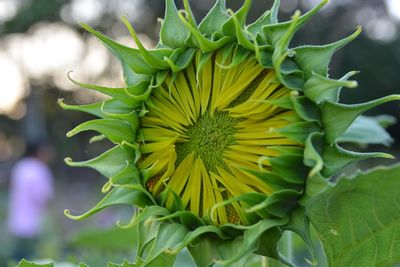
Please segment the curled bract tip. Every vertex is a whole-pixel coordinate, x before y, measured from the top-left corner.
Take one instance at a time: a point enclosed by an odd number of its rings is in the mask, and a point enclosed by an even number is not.
[[[64,212],[63,212],[66,217],[73,219],[74,218],[73,214],[72,216],[69,209],[64,209]]]
[[[301,15],[301,11],[300,10],[296,10],[292,16],[291,19],[292,17],[293,22],[294,22],[299,19]]]
[[[106,193],[110,191],[112,187],[113,186],[111,182],[108,182],[104,184],[101,190],[102,193]]]
[[[393,155],[388,153],[381,153],[380,157],[383,158],[391,159],[395,159],[397,158]]]
[[[74,220],[78,220],[81,219],[82,216],[72,215],[69,209],[65,209],[64,211],[64,215],[69,218]]]
[[[75,132],[71,130],[72,131],[70,131],[66,133],[66,137],[71,137],[75,135],[77,133]]]

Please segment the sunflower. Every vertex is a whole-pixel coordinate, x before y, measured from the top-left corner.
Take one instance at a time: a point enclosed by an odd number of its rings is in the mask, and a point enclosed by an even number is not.
[[[121,60],[126,86],[122,88],[109,88],[70,80],[81,87],[96,90],[111,97],[95,104],[75,106],[59,102],[62,108],[90,113],[100,118],[83,123],[69,132],[68,137],[89,129],[101,133],[92,140],[109,139],[115,146],[94,159],[78,163],[66,158],[67,165],[94,168],[109,179],[102,189],[107,195],[93,209],[82,215],[76,216],[64,211],[67,216],[76,219],[83,219],[110,205],[121,204],[135,205],[139,208],[130,222],[120,227],[137,227],[139,236],[135,263],[154,267],[162,261],[172,265],[178,252],[184,247],[188,248],[198,266],[208,266],[214,263],[230,265],[251,252],[289,262],[279,253],[277,244],[284,230],[294,230],[308,242],[307,220],[302,203],[326,186],[326,179],[337,173],[348,164],[360,159],[375,157],[391,157],[383,153],[357,153],[346,150],[338,145],[338,140],[351,130],[352,123],[362,112],[385,102],[400,99],[394,95],[361,104],[349,105],[338,103],[341,87],[357,87],[357,82],[348,80],[355,72],[350,72],[340,79],[328,78],[328,65],[334,52],[354,39],[361,32],[360,28],[346,38],[328,45],[288,48],[292,37],[312,16],[329,1],[325,0],[304,15],[297,11],[289,22],[277,22],[279,0],[254,23],[245,26],[246,17],[251,4],[249,0],[236,12],[226,8],[224,0],[218,0],[203,20],[197,25],[187,0],[183,1],[184,9],[178,11],[173,0],[166,0],[166,10],[160,33],[160,42],[154,50],[145,49],[126,17],[122,18],[138,48],[134,49],[117,43],[84,23],[82,27],[97,37]]]

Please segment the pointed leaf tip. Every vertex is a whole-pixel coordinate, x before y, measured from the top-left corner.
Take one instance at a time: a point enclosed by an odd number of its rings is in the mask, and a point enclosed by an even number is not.
[[[344,76],[338,80],[328,78],[317,73],[313,71],[311,77],[307,81],[304,86],[304,91],[306,96],[318,104],[324,101],[328,100],[334,102],[338,102],[339,98],[340,91],[342,87],[353,88],[357,87],[358,85],[357,81],[348,81],[347,79],[352,76],[359,73],[355,71],[351,71]]]
[[[186,11],[186,15],[188,19],[189,23],[195,27],[197,27],[197,23],[196,22],[188,0],[183,0],[184,8],[185,13]]]
[[[386,153],[381,153],[380,156],[381,158],[392,159],[396,159],[396,157],[394,155]]]
[[[321,106],[322,118],[323,124],[326,131],[326,138],[329,144],[334,143],[337,138],[341,136],[358,116],[362,113],[379,105],[392,101],[396,101],[400,100],[400,95],[390,95],[375,100],[364,103],[351,105],[345,104],[336,103],[329,101],[324,102]]]
[[[175,4],[173,0],[165,0],[165,13],[164,20],[161,27],[160,34],[160,39],[163,44],[173,49],[185,47],[186,45],[185,43],[187,38],[189,37],[190,33],[189,29],[182,23],[179,17],[177,9]]]
[[[67,218],[70,214],[70,210],[68,209],[64,209],[64,212],[63,212],[66,217],[67,215]]]
[[[209,38],[210,38],[217,33],[221,33],[222,31],[222,27],[229,18],[229,17],[226,12],[226,9],[225,0],[217,0],[206,16],[200,23],[198,29],[199,27],[200,32],[204,34]]]
[[[58,98],[57,100],[57,104],[61,107],[63,107],[64,102],[64,98]]]
[[[75,135],[75,134],[72,130],[66,133],[66,137],[71,137]]]
[[[360,152],[356,152],[347,150],[341,147],[337,143],[333,143],[332,145],[325,144],[323,150],[324,168],[321,172],[322,175],[326,177],[330,177],[336,174],[340,171],[346,166],[354,162],[366,159],[374,158],[378,158],[393,159],[393,156],[387,153],[377,152],[366,152],[368,153]]]
[[[145,61],[154,68],[159,69],[167,69],[169,65],[165,62],[159,57],[157,57],[145,48],[140,40],[137,35],[135,30],[129,21],[126,15],[124,15],[120,18],[128,30],[131,36],[136,44],[138,48],[140,53]]]
[[[271,23],[278,23],[278,15],[280,4],[280,0],[275,0],[271,9]]]
[[[323,76],[326,76],[328,71],[328,67],[332,57],[335,52],[346,45],[357,37],[361,32],[361,28],[362,27],[358,26],[355,32],[345,38],[333,43],[325,45],[312,45],[302,46],[294,48],[295,54],[295,61],[301,68],[304,72],[306,78],[310,78],[313,72],[317,73]]]
[[[187,18],[184,16],[184,12],[181,10],[178,14],[179,17],[183,24],[189,29],[191,34],[192,34],[192,41],[199,47],[201,51],[205,53],[210,52],[212,52],[218,49],[224,45],[232,39],[229,37],[225,37],[215,41],[211,40],[201,32],[198,28],[196,24],[190,23],[190,18],[191,17]],[[163,60],[170,63],[172,61],[168,58],[167,58]]]
[[[240,26],[243,28],[245,27],[245,24],[248,13],[251,6],[251,0],[245,0],[242,6],[234,14],[238,21]],[[233,17],[234,16],[230,16],[228,20],[222,25],[222,30],[224,34],[229,36],[236,37],[236,30],[235,23]]]
[[[95,36],[108,48],[117,56],[125,67],[129,67],[130,71],[136,74],[154,74],[157,70],[145,61],[139,50],[129,47],[123,45],[116,42],[105,35],[97,31],[93,28],[86,24],[80,24],[83,28]]]

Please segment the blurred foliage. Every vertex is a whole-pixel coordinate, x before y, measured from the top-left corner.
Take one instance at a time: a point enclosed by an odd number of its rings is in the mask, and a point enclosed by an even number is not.
[[[0,34],[18,33],[22,33],[28,31],[31,26],[40,21],[60,21],[60,11],[62,7],[70,2],[70,0],[34,0],[32,1],[24,2],[17,15],[11,20],[6,22],[0,26]]]
[[[70,242],[73,247],[78,248],[92,248],[100,250],[114,250],[118,251],[125,250],[129,250],[133,251],[136,240],[136,234],[135,229],[131,228],[125,229],[117,227],[114,227],[109,229],[91,229],[84,231],[82,231],[72,236]]]

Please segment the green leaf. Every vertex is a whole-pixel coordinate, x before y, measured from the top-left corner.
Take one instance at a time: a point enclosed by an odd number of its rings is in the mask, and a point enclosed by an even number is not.
[[[308,136],[305,144],[304,153],[304,159],[303,161],[305,165],[312,168],[308,175],[309,177],[314,175],[323,169],[323,160],[321,154],[322,154],[323,144],[323,134],[318,132],[314,132]]]
[[[175,49],[185,47],[185,41],[189,36],[190,32],[188,28],[184,25],[179,17],[177,9],[173,0],[166,0],[166,7],[164,21],[163,21],[160,33],[160,39],[163,44]]]
[[[344,46],[356,38],[361,32],[361,27],[357,27],[356,31],[351,35],[345,38],[334,43],[320,46],[305,46],[297,47],[293,49],[295,53],[295,61],[301,68],[304,72],[306,78],[308,79],[312,74],[314,72],[323,76],[327,76],[329,64],[333,55],[336,51]]]
[[[390,154],[378,152],[370,152],[366,153],[356,152],[346,150],[341,147],[336,143],[331,145],[325,144],[322,155],[324,162],[324,168],[320,173],[326,177],[329,177],[336,174],[346,166],[354,162],[365,159],[374,158],[388,158],[390,159],[394,157]]]
[[[81,215],[71,215],[68,209],[64,210],[64,214],[71,219],[80,220],[84,219],[110,206],[122,204],[137,205],[141,207],[152,204],[151,200],[148,197],[144,192],[137,190],[128,189],[124,188],[115,188],[107,194],[97,205],[87,212]]]
[[[398,191],[400,187],[400,164],[389,167],[381,167],[365,173],[359,172],[353,177],[342,177],[335,186],[330,187],[324,192],[312,199],[307,207],[307,212],[323,245],[327,258],[330,267],[356,266],[371,267],[388,267],[400,264],[400,195]]]
[[[219,256],[217,241],[213,240],[210,238],[205,238],[200,241],[194,246],[190,247],[190,252],[193,258],[196,262],[195,266],[200,267],[209,267],[213,266],[218,267],[224,267],[218,264],[213,264]],[[273,258],[264,259],[266,265],[263,265],[263,259],[265,257],[255,254],[248,254],[236,262],[229,265],[229,267],[258,267],[262,266],[277,267],[287,267],[287,265],[281,264],[276,260],[271,259]],[[222,251],[232,251],[229,253],[235,253],[235,245],[241,241],[236,241],[232,241],[231,244],[227,245],[227,249]],[[271,240],[272,237],[270,231],[268,237],[263,240]],[[191,266],[193,265],[181,265],[183,266]],[[180,265],[176,265],[177,267],[182,266]]]
[[[131,69],[127,63],[123,62],[121,62],[123,74],[123,77],[125,82],[128,86],[135,85],[140,82],[147,81],[148,83],[151,79],[153,75],[149,74],[142,74],[136,73]]]
[[[251,4],[251,0],[244,0],[243,4],[238,11],[237,10],[234,14],[232,10],[229,11],[232,13],[230,18],[223,24],[222,29],[222,30],[224,34],[229,36],[236,37],[236,28],[234,20],[234,16],[237,19],[239,26],[244,27],[245,23]]]
[[[188,66],[192,61],[193,57],[195,56],[196,50],[195,48],[189,48],[180,53],[175,62],[171,58],[167,58],[165,59],[168,64],[173,72],[178,72],[188,67]],[[176,52],[178,51],[180,50],[176,50]]]
[[[343,134],[358,116],[362,113],[377,106],[391,101],[400,100],[400,95],[391,95],[384,97],[370,101],[365,103],[357,104],[346,104],[336,103],[329,101],[322,103],[321,108],[322,115],[322,119],[326,132],[326,138],[329,144],[332,144],[339,137]]]
[[[278,22],[278,13],[280,4],[280,0],[275,0],[271,10],[266,11],[264,14],[253,23],[248,26],[247,29],[250,32],[256,35],[257,34],[262,35],[262,27],[266,25],[279,23]]]
[[[264,37],[270,44],[275,45],[279,44],[279,45],[282,50],[286,50],[287,46],[288,46],[291,39],[296,31],[297,31],[320,10],[323,6],[327,4],[328,0],[324,0],[320,2],[321,3],[303,15],[293,22],[294,21],[289,21],[281,23],[266,25],[263,28]],[[283,38],[287,35],[287,39]]]
[[[284,85],[290,89],[298,90],[302,90],[304,85],[305,79],[304,74],[294,61],[292,59],[293,64],[290,64],[290,73],[287,72],[287,67],[284,63],[288,57],[293,57],[296,53],[292,50],[288,50],[289,45],[295,33],[319,10],[329,1],[327,0],[322,0],[319,5],[318,5],[302,16],[300,16],[300,11],[296,11],[292,17],[292,20],[287,22],[267,25],[263,27],[264,38],[266,39],[268,43],[275,47],[272,58],[273,66],[277,72],[277,76]]]
[[[69,80],[76,85],[82,88],[90,89],[104,94],[121,101],[122,102],[131,107],[136,107],[141,102],[132,97],[131,98],[132,93],[143,93],[144,89],[148,87],[148,82],[143,81],[131,86],[123,88],[113,88],[107,87],[91,84],[79,82],[71,78],[70,73],[68,75]]]
[[[110,99],[102,102],[98,102],[90,104],[82,105],[74,105],[64,104],[63,99],[59,99],[57,103],[64,109],[69,110],[78,111],[90,114],[102,118],[111,117],[111,114],[115,116],[115,115],[119,115],[132,114],[132,107],[129,106],[118,100],[114,99]]]
[[[303,163],[303,156],[287,155],[271,158],[269,160],[271,164],[273,170],[281,177],[287,181],[298,184],[303,184],[308,173],[308,168],[305,167]]]
[[[276,192],[275,192],[268,197],[265,201],[265,210],[267,211],[274,216],[278,217],[283,218],[287,217],[294,208],[298,205],[298,201],[297,201],[301,194],[301,192],[294,190],[286,189],[288,190],[283,190]]]
[[[96,120],[91,120],[83,123],[79,125],[67,133],[67,137],[71,137],[81,132],[86,131],[92,130],[96,131],[105,136],[111,141],[120,145],[123,141],[131,143],[135,142],[135,133],[132,126],[123,121],[115,119],[94,119]]]
[[[136,165],[135,165],[131,163],[126,166],[126,167],[116,174],[110,177],[109,178],[110,182],[115,186],[121,186],[125,185],[134,186],[139,185],[141,181],[141,177],[138,169]]]
[[[138,37],[135,30],[129,22],[126,16],[122,16],[122,20],[125,25],[130,33],[136,44],[137,45],[140,52],[145,61],[154,68],[161,69],[168,69],[168,65],[167,63],[163,61],[163,57],[167,57],[171,55],[172,51],[172,50],[168,49],[164,49],[160,48],[156,50],[150,51],[146,49],[145,48]],[[162,54],[161,58],[154,53],[160,54],[160,52],[162,53]]]
[[[251,34],[247,29],[243,29],[243,25],[239,20],[239,19],[233,11],[229,10],[229,12],[227,12],[231,14],[231,19],[233,20],[235,31],[235,33],[238,44],[249,50],[256,50],[255,46],[256,44],[252,41],[254,40],[255,42],[256,37],[252,35]]]
[[[316,253],[311,236],[309,218],[305,215],[306,209],[302,206],[298,206],[298,208],[291,213],[289,223],[283,227],[283,230],[289,230],[299,235],[311,254],[311,259],[308,261],[312,262],[315,262]],[[294,247],[294,243],[290,241],[290,245]],[[312,265],[315,266],[317,265]]]
[[[232,59],[228,66],[223,66],[226,68],[230,68],[236,66],[241,63],[245,61],[248,56],[250,55],[251,51],[242,47],[243,46],[237,45],[234,50],[233,54]]]
[[[234,241],[241,241],[233,243],[234,246],[229,247],[227,244],[222,243],[219,249],[219,254],[220,252],[223,256],[221,261],[220,259],[217,263],[224,265],[228,265],[233,263],[243,257],[247,254],[259,249],[259,242],[261,238],[267,238],[269,231],[276,231],[276,226],[286,224],[289,218],[285,218],[283,219],[265,219],[253,225],[247,229],[244,233],[243,237],[239,237]],[[275,255],[276,243],[279,239],[279,237],[277,237],[266,241],[273,244],[271,247],[273,251],[267,251],[265,247],[261,248],[263,253],[273,256]]]
[[[307,178],[306,182],[305,191],[302,198],[298,201],[302,206],[306,206],[306,203],[315,196],[319,194],[325,190],[330,184],[329,180],[327,179],[319,173],[315,173],[317,174],[311,176]]]
[[[20,261],[17,267],[53,267],[54,265],[53,263],[43,264],[38,264],[31,262],[27,261],[24,259]]]
[[[300,184],[301,185],[291,183],[286,181],[279,176],[279,175],[269,172],[261,171],[257,171],[252,169],[242,168],[242,170],[246,171],[257,177],[265,183],[269,185],[275,191],[277,191],[285,189],[292,189],[300,191],[304,185]]]
[[[390,115],[378,115],[380,116],[376,116],[372,118],[377,122],[384,128],[386,128],[393,125],[397,123],[397,119],[394,117]]]
[[[293,103],[293,107],[298,115],[304,120],[307,121],[316,122],[320,123],[320,121],[321,117],[319,108],[315,103],[311,101],[307,98],[303,96],[296,96],[292,95],[291,98]]]
[[[215,4],[205,17],[201,22],[199,25],[199,28],[200,32],[206,34],[206,36],[211,37],[216,33],[221,32],[222,32],[222,27],[225,22],[229,19],[229,17],[226,11],[225,0],[217,0]]]
[[[393,142],[393,140],[387,131],[381,125],[381,123],[385,124],[386,123],[394,122],[396,118],[389,116],[386,121],[379,123],[383,116],[373,117],[363,116],[359,116],[351,125],[344,134],[340,136],[337,140],[339,143],[344,142],[356,143],[361,145],[374,144],[380,144],[388,146]]]
[[[73,162],[71,158],[66,158],[65,161],[67,165],[74,167],[89,167],[95,169],[103,175],[108,178],[118,173],[128,165],[128,162],[133,160],[134,155],[134,151],[128,151],[122,146],[118,145],[113,147],[97,157],[86,161],[77,162]]]
[[[124,46],[112,40],[103,34],[97,31],[86,24],[80,24],[86,30],[100,39],[103,43],[106,46],[125,64],[132,70],[136,73],[145,74],[152,74],[156,72],[156,70],[146,62],[139,51],[139,50]]]
[[[284,135],[290,139],[304,144],[308,136],[313,132],[320,132],[321,128],[315,123],[307,121],[303,122],[299,122],[290,124],[277,130],[280,133]]]
[[[189,251],[195,262],[197,267],[207,267],[212,266],[214,262],[218,259],[218,254],[216,250],[216,242],[207,238],[203,238],[197,243],[193,246],[188,247]]]
[[[191,33],[191,37],[192,37],[191,41],[193,41],[196,46],[200,48],[202,52],[210,52],[214,51],[218,49],[227,43],[233,38],[226,36],[225,36],[220,39],[216,40],[211,40],[200,31],[195,24],[190,23],[190,19],[189,21],[184,17],[182,13],[178,13],[179,17],[181,20],[190,31]]]
[[[259,48],[255,50],[256,54],[256,57],[263,68],[269,69],[273,68],[272,55],[273,57],[273,50],[272,46],[266,46],[268,45],[261,47],[257,47]]]
[[[304,91],[306,96],[310,99],[319,104],[324,101],[329,100],[333,102],[338,102],[339,98],[339,94],[342,87],[355,88],[359,84],[355,81],[348,81],[347,79],[352,76],[359,73],[355,71],[351,71],[342,78],[338,80],[330,79],[326,77],[313,72],[312,75],[304,85]]]
[[[178,245],[184,239],[188,232],[188,229],[184,225],[177,223],[171,223],[162,223],[159,228],[157,234],[154,244],[145,261],[144,265],[150,267],[157,267],[161,266],[166,267],[172,267],[175,261],[176,257],[179,252],[171,249]]]
[[[103,102],[99,102],[90,104],[82,105],[72,105],[66,104],[64,103],[64,99],[60,98],[61,99],[58,99],[57,103],[60,107],[64,109],[69,110],[77,111],[87,113],[102,118],[104,115],[101,110],[101,108],[103,104]]]
[[[143,262],[141,261],[136,262],[134,263],[130,263],[125,259],[123,263],[122,264],[118,264],[112,263],[113,262],[108,263],[107,267],[139,267],[143,266]]]
[[[156,221],[141,221],[135,225],[135,228],[137,232],[137,236],[138,240],[136,247],[136,256],[135,263],[137,264],[144,261],[146,250],[146,249],[150,243],[151,245],[157,235],[157,233],[160,223]]]

